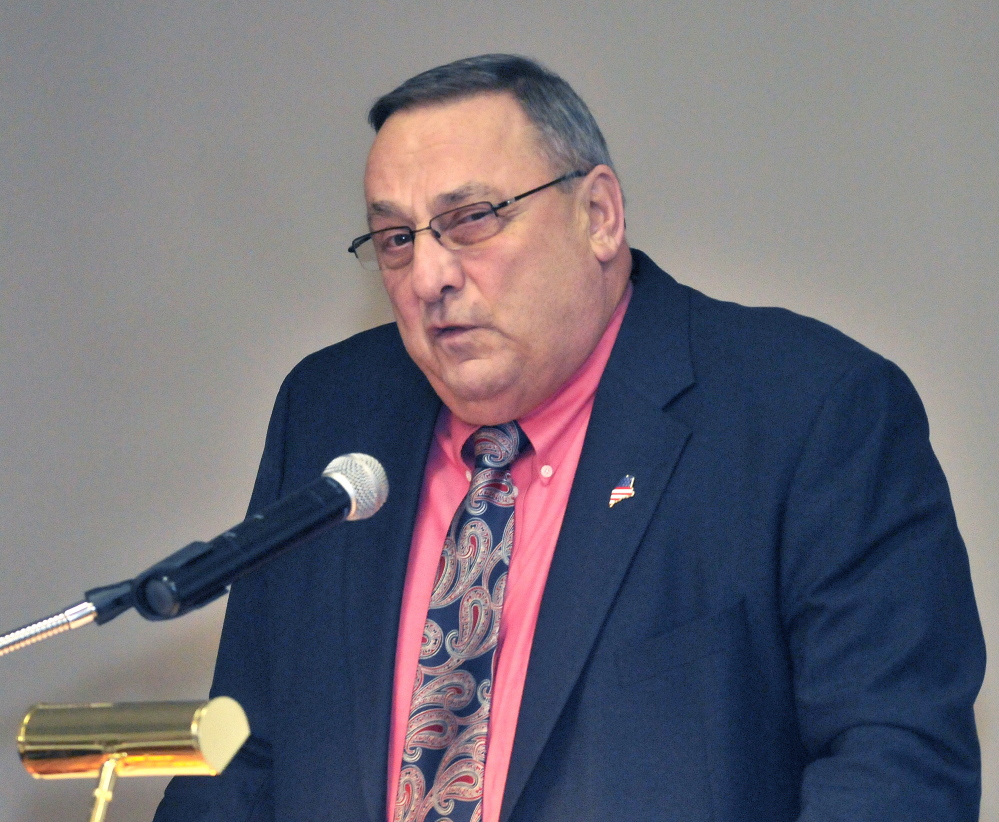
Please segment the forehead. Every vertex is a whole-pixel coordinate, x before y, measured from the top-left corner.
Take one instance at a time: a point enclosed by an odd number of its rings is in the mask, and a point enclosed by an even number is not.
[[[369,155],[365,175],[365,190],[369,211],[409,213],[451,205],[468,198],[487,198],[495,194],[506,196],[520,179],[533,183],[539,172],[545,173],[549,165],[540,145],[538,132],[515,99],[507,93],[488,93],[452,102],[422,106],[397,112],[388,118],[376,136]]]

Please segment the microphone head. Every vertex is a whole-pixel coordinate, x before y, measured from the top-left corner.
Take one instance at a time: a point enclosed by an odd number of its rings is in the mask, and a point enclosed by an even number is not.
[[[365,519],[377,512],[386,501],[388,494],[388,482],[386,473],[378,460],[368,454],[351,453],[338,457],[328,464],[323,474],[341,485],[351,498],[352,504],[351,511],[345,518],[350,521]]]

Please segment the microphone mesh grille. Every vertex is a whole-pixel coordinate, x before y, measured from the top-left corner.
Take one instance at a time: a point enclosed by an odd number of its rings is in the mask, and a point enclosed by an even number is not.
[[[359,520],[368,518],[378,511],[387,499],[388,491],[388,481],[384,469],[378,460],[367,454],[352,453],[336,457],[324,470],[323,475],[339,482],[350,495],[354,503],[352,511],[345,519],[349,520]]]

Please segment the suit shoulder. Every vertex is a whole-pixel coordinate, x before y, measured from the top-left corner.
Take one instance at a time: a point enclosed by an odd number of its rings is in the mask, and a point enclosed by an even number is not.
[[[711,297],[689,286],[679,283],[641,252],[633,249],[635,260],[634,276],[638,308],[644,315],[638,323],[650,325],[664,322],[688,337],[694,362],[714,359],[763,368],[784,363],[808,360],[836,362],[858,358],[882,359],[877,354],[826,323],[780,307],[752,307]],[[674,348],[681,341],[673,338]]]
[[[654,359],[665,369],[676,369],[675,358],[690,363],[689,381],[699,387],[689,399],[710,397],[723,407],[759,410],[770,419],[799,415],[807,419],[841,382],[864,384],[890,401],[891,395],[912,394],[911,384],[899,368],[880,355],[824,322],[778,307],[752,307],[713,298],[677,282],[643,255],[638,257],[635,297],[637,318],[631,337],[644,343],[662,337],[668,341]]]
[[[898,372],[897,367],[879,354],[826,323],[780,307],[752,307],[715,299],[690,289],[691,353],[696,370],[706,372],[719,371],[729,379],[742,375],[740,382],[762,382],[772,389],[813,390],[821,394],[847,372],[857,370],[873,372]]]
[[[286,416],[289,426],[301,426],[310,431],[339,420],[351,420],[353,428],[360,429],[402,408],[423,407],[422,403],[435,401],[429,383],[407,354],[394,323],[365,331],[308,355],[293,368],[283,382],[276,406]]]
[[[881,429],[908,430],[927,440],[928,427],[922,402],[907,375],[894,363],[824,322],[780,308],[743,306],[707,298],[694,292],[691,296],[691,358],[702,402],[707,400],[742,417],[753,437],[776,453],[781,444],[802,446],[824,416],[841,421],[839,449],[846,446],[847,433],[860,440]],[[733,419],[725,418],[723,425],[730,428]],[[719,437],[725,436],[725,428],[717,432]],[[709,410],[703,408],[691,418]]]
[[[764,345],[771,340],[786,346],[792,343],[807,347],[828,350],[831,354],[850,356],[874,353],[857,341],[825,322],[781,307],[771,306],[749,306],[708,296],[692,288],[686,287],[690,294],[692,319],[699,320],[699,329],[720,338],[730,337],[737,342],[748,339]]]
[[[328,381],[331,377],[339,383],[363,377],[370,380],[372,369],[405,369],[412,364],[405,350],[395,324],[391,323],[366,330],[307,355],[292,369],[287,378],[292,383],[305,382],[318,378]]]

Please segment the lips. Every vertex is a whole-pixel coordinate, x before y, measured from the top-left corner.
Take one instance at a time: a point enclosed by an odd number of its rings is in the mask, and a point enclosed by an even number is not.
[[[444,325],[433,325],[430,330],[432,335],[436,338],[444,338],[456,336],[468,331],[474,330],[477,326],[471,325],[454,324]]]
[[[430,337],[434,345],[440,347],[451,355],[465,357],[479,350],[482,340],[478,332],[482,330],[481,326],[475,325],[455,324],[434,326],[430,330]]]
[[[443,316],[447,312],[441,312],[436,316],[426,318],[426,333],[429,339],[435,344],[469,345],[480,338],[480,332],[488,331],[492,326],[487,317],[478,316],[479,312],[473,311],[461,311],[461,318],[454,316],[459,312],[450,312],[450,316]]]

